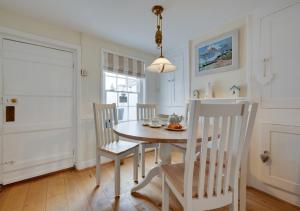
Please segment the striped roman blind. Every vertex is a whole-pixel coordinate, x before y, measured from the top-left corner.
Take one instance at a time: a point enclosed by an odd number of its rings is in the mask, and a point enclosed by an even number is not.
[[[115,54],[110,52],[104,51],[104,70],[107,71],[116,73],[121,74],[133,76],[141,78],[145,77],[145,66],[143,61],[123,56]]]

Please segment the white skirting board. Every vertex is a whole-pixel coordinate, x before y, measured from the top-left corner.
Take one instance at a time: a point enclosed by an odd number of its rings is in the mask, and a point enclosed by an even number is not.
[[[29,168],[20,169],[14,171],[4,172],[2,176],[3,176],[2,180],[3,184],[4,185],[23,180],[38,176],[57,171],[73,167],[73,159],[65,159],[67,160],[61,161],[53,162],[41,165],[37,165]]]
[[[296,206],[300,207],[300,196],[298,196],[296,195],[285,191],[268,185],[254,178],[249,177],[247,184],[250,187],[252,187],[268,194],[285,201]]]

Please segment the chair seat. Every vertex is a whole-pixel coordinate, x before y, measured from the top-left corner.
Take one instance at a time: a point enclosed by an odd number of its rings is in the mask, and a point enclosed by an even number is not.
[[[178,163],[180,164],[163,165],[161,166],[162,170],[166,177],[173,185],[178,192],[183,196],[184,196],[184,164],[182,163]],[[200,168],[199,162],[195,162],[194,167],[193,183],[192,194],[193,198],[196,198],[198,195],[198,189],[197,185],[199,176],[199,166]]]
[[[119,140],[109,144],[105,145],[100,148],[98,148],[102,151],[116,155],[118,155],[128,151],[129,150],[134,149],[132,148],[138,147],[139,144],[137,143],[132,142],[128,141]]]
[[[167,178],[173,185],[178,192],[183,196],[184,196],[184,163],[179,163],[177,164],[172,164],[162,165],[161,168],[163,172]],[[194,165],[194,172],[193,179],[192,194],[193,198],[199,197],[198,196],[198,188],[199,174],[200,162],[195,160]],[[209,184],[208,183],[208,168],[206,171],[205,181],[205,185]],[[205,187],[206,191],[207,187]]]

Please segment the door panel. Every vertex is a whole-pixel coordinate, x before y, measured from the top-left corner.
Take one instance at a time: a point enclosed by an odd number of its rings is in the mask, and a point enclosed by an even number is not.
[[[4,59],[3,63],[4,75],[4,84],[5,90],[7,95],[39,95],[62,96],[72,96],[72,86],[73,80],[72,76],[73,72],[73,67],[69,67],[59,66],[51,64],[44,64],[35,62],[18,60],[12,59]],[[32,79],[34,79],[34,83],[32,83]]]
[[[12,96],[5,96],[4,100],[8,101],[11,99],[17,99],[17,103],[14,104],[10,103],[9,104],[5,103],[5,106],[15,106],[15,122],[5,122],[3,128],[4,133],[18,132],[30,130],[50,129],[64,127],[72,127],[73,121],[73,102],[72,97],[51,97],[21,96],[16,95]]]
[[[72,149],[73,145],[72,138],[72,129],[68,128],[69,129],[61,129],[41,131],[35,132],[21,133],[7,134],[3,136],[3,146],[5,150],[3,156],[5,162],[12,162],[13,165],[4,165],[3,171],[6,172],[14,170],[21,168],[31,167],[33,165],[40,165],[44,163],[56,161],[58,159],[63,159],[72,157]]]
[[[4,39],[3,42],[3,57],[8,59],[8,58],[16,60],[22,60],[30,62],[35,62],[45,64],[50,64],[60,66],[68,67],[72,67],[73,65],[73,54],[67,51],[50,48],[32,44],[6,39]]]
[[[5,122],[7,116],[4,116],[2,142],[3,140],[3,184],[54,171],[73,166],[74,136],[75,132],[74,121],[74,81],[73,54],[70,52],[7,39],[2,39],[2,61],[3,83],[3,109],[9,106],[14,108],[14,121]]]
[[[174,97],[173,95],[174,100],[173,105],[176,106],[185,106],[185,87],[184,68],[184,59],[183,54],[179,54],[181,55],[178,55],[172,59],[173,64],[176,66],[176,70],[174,73],[174,79],[173,84],[174,88]]]
[[[267,149],[270,155],[270,160],[264,164],[262,173],[262,177],[265,183],[276,186],[291,192],[294,193],[300,194],[300,155],[299,151],[300,147],[300,127],[280,125],[268,124],[263,124],[263,135],[262,139],[265,140],[265,149]]]
[[[300,108],[300,97],[298,91],[300,88],[299,77],[300,79],[300,70],[299,66],[300,54],[299,55],[300,43],[299,39],[300,35],[299,23],[300,5],[299,4],[289,8],[262,19],[262,23],[261,39],[263,60],[265,60],[264,70],[267,75],[273,74],[273,76],[270,82],[263,87],[263,95],[264,97],[262,103],[265,108]]]
[[[172,99],[173,91],[171,83],[172,77],[172,73],[162,73],[164,74],[160,74],[160,101],[159,101],[161,106],[165,107],[166,106],[170,106],[172,101]]]
[[[175,54],[167,55],[171,62],[176,66],[176,72],[166,73],[160,74],[160,102],[159,100],[160,106],[160,112],[166,114],[170,114],[175,113],[184,115],[185,103],[186,105],[185,96],[185,89],[186,81],[185,83],[184,64],[184,56],[183,51],[179,50]]]

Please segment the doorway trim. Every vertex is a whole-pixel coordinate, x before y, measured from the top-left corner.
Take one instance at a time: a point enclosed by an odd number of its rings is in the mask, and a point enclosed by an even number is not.
[[[36,35],[29,33],[23,32],[5,27],[0,27],[0,40],[5,39],[11,39],[28,43],[56,49],[65,50],[72,52],[73,56],[74,68],[75,75],[73,83],[74,87],[74,103],[74,133],[75,131],[74,137],[73,150],[74,154],[73,159],[73,165],[76,165],[78,161],[79,142],[80,132],[80,92],[81,82],[80,78],[81,62],[81,45],[70,44],[63,41],[60,41]],[[2,184],[3,175],[3,155],[4,154],[0,153],[0,185]],[[0,152],[2,152],[3,148],[3,143],[2,139],[3,133],[3,124],[0,127]],[[2,73],[3,75],[1,56],[0,58],[0,72],[1,76],[0,78],[2,81]],[[2,51],[2,45],[0,45],[0,54]],[[0,92],[1,96],[4,94]],[[2,99],[0,99],[1,103],[2,105]],[[1,90],[3,92],[3,86]],[[3,116],[3,112],[1,115]]]

